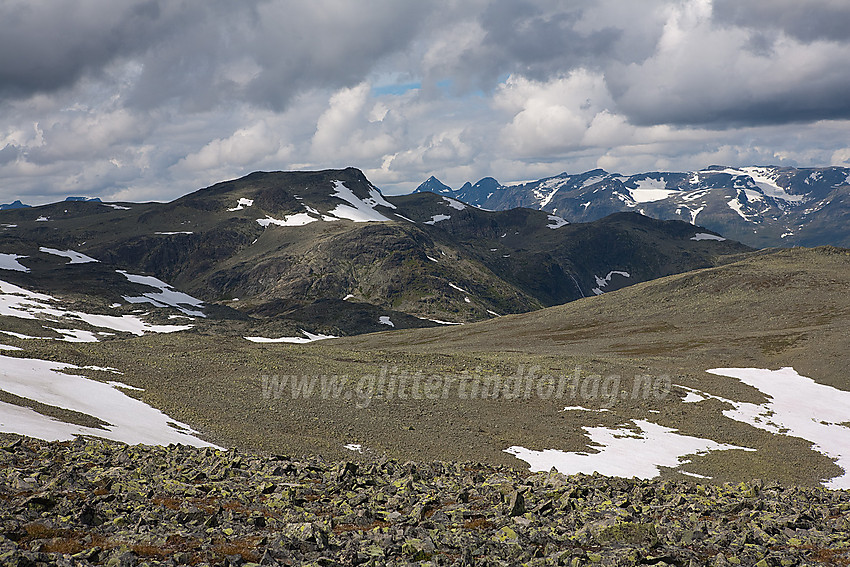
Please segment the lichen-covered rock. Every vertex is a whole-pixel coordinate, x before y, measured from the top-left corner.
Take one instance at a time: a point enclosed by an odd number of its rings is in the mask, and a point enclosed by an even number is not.
[[[317,456],[298,459],[176,446],[160,447],[129,446],[97,440],[51,443],[26,439],[0,449],[0,565],[28,566],[56,565],[129,567],[167,565],[404,565],[415,563],[438,565],[569,565],[786,566],[847,564],[850,560],[850,492],[782,486],[758,481],[720,486],[670,481],[630,480],[587,475],[565,476],[554,472],[530,474],[472,463],[328,462]]]

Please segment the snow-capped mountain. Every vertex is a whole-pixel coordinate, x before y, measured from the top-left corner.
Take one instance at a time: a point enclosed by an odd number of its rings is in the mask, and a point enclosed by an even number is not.
[[[816,168],[712,166],[695,172],[650,172],[627,176],[598,169],[574,175],[565,173],[528,183],[506,186],[489,177],[446,194],[481,208],[499,210],[521,207],[545,210],[573,222],[589,222],[619,211],[636,211],[655,218],[682,220],[705,227],[752,246],[834,245],[850,247],[850,223],[846,222],[850,207],[850,169],[841,167]],[[433,177],[415,191],[427,191],[439,181]]]

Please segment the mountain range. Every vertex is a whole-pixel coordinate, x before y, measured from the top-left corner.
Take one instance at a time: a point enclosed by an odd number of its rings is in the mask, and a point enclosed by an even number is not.
[[[689,172],[651,172],[632,175],[622,175],[598,169],[578,174],[563,173],[536,181],[504,186],[492,177],[486,177],[473,184],[468,182],[455,191],[432,176],[417,188],[415,192],[433,192],[489,210],[501,210],[523,207],[541,210],[556,214],[571,222],[590,222],[616,212],[633,211],[655,218],[667,220],[674,219],[697,224],[753,247],[850,245],[850,169],[842,167],[800,168],[770,166],[736,168],[724,166],[712,166],[702,170]]]
[[[24,283],[34,282],[38,273],[42,287],[55,291],[83,284],[104,292],[104,303],[122,302],[115,270],[154,276],[248,326],[261,325],[276,333],[306,331],[334,335],[468,322],[537,309],[617,289],[630,284],[714,264],[720,256],[748,251],[748,247],[682,221],[659,221],[634,213],[621,213],[589,223],[570,224],[555,215],[523,208],[494,212],[474,208],[454,199],[426,193],[386,198],[358,169],[311,172],[260,172],[205,188],[168,203],[106,203],[90,200],[69,200],[49,205],[3,211],[0,217],[0,252],[21,257],[30,274],[12,272]],[[76,267],[76,282],[65,279],[65,264],[40,250],[44,248],[76,252],[97,260]]]

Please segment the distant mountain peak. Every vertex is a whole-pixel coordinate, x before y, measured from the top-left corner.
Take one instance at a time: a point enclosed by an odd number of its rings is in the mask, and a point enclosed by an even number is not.
[[[451,187],[443,183],[432,174],[426,181],[419,185],[414,192],[429,192],[441,194],[450,194],[454,193]]]
[[[0,204],[0,210],[6,210],[24,208],[29,208],[32,206],[24,204],[19,200],[15,200],[15,201],[9,204]]]
[[[72,196],[67,196],[64,202],[101,202],[101,199],[98,197],[73,196]]]

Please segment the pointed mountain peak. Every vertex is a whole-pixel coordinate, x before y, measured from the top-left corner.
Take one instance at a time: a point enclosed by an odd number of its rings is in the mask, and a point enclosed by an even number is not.
[[[438,179],[432,175],[424,182],[418,186],[414,192],[431,192],[441,194],[449,194],[453,193],[453,190]]]

